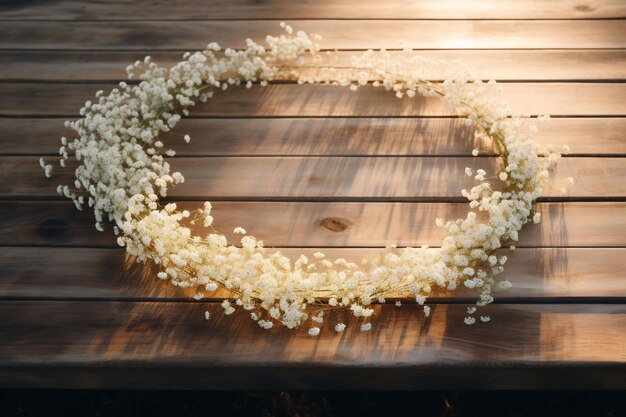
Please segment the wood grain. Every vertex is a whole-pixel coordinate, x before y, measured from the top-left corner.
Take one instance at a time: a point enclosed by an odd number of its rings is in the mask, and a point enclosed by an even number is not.
[[[0,298],[11,299],[19,298],[38,299],[58,298],[63,299],[152,300],[191,300],[196,291],[175,287],[157,279],[155,269],[150,265],[137,265],[120,249],[67,248],[45,247],[4,247],[0,253],[0,268],[3,272],[0,282]],[[595,302],[609,299],[626,298],[626,288],[623,284],[622,273],[626,266],[626,248],[520,248],[509,254],[504,276],[515,284],[510,290],[496,292],[496,298],[499,303],[509,301],[523,301],[531,298],[545,302],[573,297],[596,298]],[[320,250],[332,259],[341,258],[356,261],[383,253],[383,249],[357,248],[326,248],[318,249],[296,248],[277,248],[280,252],[294,260],[301,254],[309,256]],[[452,292],[438,292],[435,303],[461,299],[471,300],[476,297],[475,293],[464,287]],[[219,299],[225,296],[223,291],[205,294],[205,299]]]
[[[267,247],[383,247],[391,242],[403,246],[440,245],[443,237],[442,231],[433,224],[436,217],[451,218],[465,217],[468,205],[457,203],[374,203],[356,202],[352,203],[294,202],[214,202],[215,228],[234,242],[232,230],[241,225],[250,233],[264,241]],[[2,201],[0,205],[0,246],[25,245],[115,247],[115,240],[111,231],[100,233],[94,229],[93,213],[78,212],[71,202]],[[626,246],[626,237],[623,232],[626,227],[626,202],[591,203],[538,203],[537,208],[544,220],[538,225],[527,225],[520,234],[519,246],[557,246],[561,247],[592,246]],[[179,207],[192,211],[201,207],[201,202],[182,202]],[[327,218],[340,223],[345,227],[329,227]]]
[[[357,324],[343,311],[328,316],[319,337],[309,337],[305,330],[291,331],[284,329],[261,330],[245,313],[224,317],[217,303],[81,302],[5,301],[0,304],[0,338],[0,386],[5,387],[67,387],[168,388],[325,388],[433,388],[437,387],[458,388],[568,387],[621,388],[625,387],[626,335],[622,330],[626,322],[626,305],[571,305],[490,305],[483,310],[494,318],[486,325],[467,326],[463,322],[466,305],[434,305],[431,318],[425,320],[413,306],[376,306],[372,332],[359,332]],[[576,373],[577,378],[544,378],[557,369]],[[346,332],[338,335],[331,328],[338,319],[348,323]],[[204,320],[204,310],[212,312],[211,321]]]
[[[217,95],[205,104],[200,104],[193,109],[192,116],[231,117],[317,116],[350,117],[356,116],[381,117],[449,116],[455,115],[438,97],[420,98],[398,100],[392,93],[372,87],[366,87],[356,92],[343,88],[319,85],[279,84],[249,89],[241,87]],[[626,114],[626,84],[618,83],[514,83],[501,85],[503,90],[501,98],[507,101],[513,110],[534,115],[547,114],[554,116],[622,116]],[[84,84],[0,83],[0,116],[54,116],[77,117],[79,110],[87,99],[92,100],[99,89],[110,90],[113,86],[109,84]]]
[[[626,259],[626,82],[626,5],[622,0],[481,2],[438,1],[320,0],[313,2],[233,0],[129,1],[29,0],[0,4],[0,282],[0,388],[334,389],[622,389],[626,388],[626,287],[623,282]],[[359,322],[342,311],[329,314],[318,339],[307,335],[306,329],[261,331],[244,313],[224,318],[218,302],[229,294],[220,291],[199,302],[190,300],[191,293],[154,279],[155,269],[133,263],[115,243],[112,231],[95,232],[92,212],[81,212],[55,195],[56,184],[72,179],[71,169],[57,170],[54,180],[45,180],[36,162],[41,154],[56,159],[63,118],[77,117],[79,107],[99,89],[108,90],[125,77],[124,66],[148,54],[168,66],[180,59],[181,52],[200,49],[209,41],[240,48],[247,37],[262,40],[268,33],[278,34],[280,20],[293,20],[294,28],[324,35],[323,48],[338,49],[338,66],[347,63],[355,50],[409,46],[430,59],[459,59],[474,67],[480,78],[502,80],[503,96],[515,111],[558,116],[540,128],[539,143],[572,146],[574,154],[561,160],[555,177],[543,194],[554,201],[537,203],[543,222],[525,227],[504,272],[515,285],[484,310],[493,320],[485,325],[465,326],[466,304],[474,299],[468,290],[436,294],[431,317],[426,320],[407,299],[401,308],[377,305],[372,332],[359,332]],[[264,89],[235,89],[202,105],[168,137],[180,156],[171,161],[188,179],[171,194],[183,209],[195,210],[203,204],[195,199],[214,198],[215,226],[234,242],[233,228],[240,226],[290,257],[321,250],[333,257],[359,258],[381,252],[387,243],[438,246],[443,236],[433,219],[464,217],[468,206],[460,201],[460,189],[470,185],[462,173],[465,166],[493,169],[495,162],[488,144],[474,144],[472,133],[437,99],[396,100],[391,94],[367,87],[354,94],[345,89],[298,85],[284,79]],[[570,175],[577,182],[568,195],[561,195],[558,189]],[[338,320],[349,324],[340,336],[331,329]],[[477,159],[468,156],[475,146],[485,153]],[[189,146],[181,140],[187,132],[193,139]]]
[[[362,49],[399,48],[406,47],[420,49],[538,49],[626,48],[626,38],[622,36],[626,27],[626,20],[424,20],[419,21],[403,20],[302,20],[295,23],[295,28],[310,33],[317,33],[323,36],[323,49]],[[234,21],[188,21],[184,22],[160,21],[156,22],[136,21],[131,22],[111,21],[104,22],[56,21],[39,22],[19,21],[5,21],[0,39],[0,49],[19,50],[25,49],[112,50],[178,50],[182,49],[195,50],[201,49],[209,42],[217,42],[224,47],[236,48],[244,46],[247,38],[263,41],[268,34],[281,34],[277,21],[238,20]]]
[[[470,66],[474,74],[482,79],[511,80],[626,80],[626,50],[585,50],[422,50],[411,52],[432,60],[458,60]],[[46,51],[10,51],[0,51],[0,80],[34,80],[79,81],[83,80],[102,81],[118,81],[126,78],[125,66],[150,54],[154,61],[163,66],[171,66],[181,59],[182,52],[169,52],[149,50],[143,51]],[[351,57],[360,53],[348,51],[338,51],[336,65],[349,65]],[[429,75],[433,79],[441,79],[441,74],[436,72]]]
[[[228,199],[275,199],[386,200],[390,201],[448,199],[464,200],[460,190],[472,188],[476,181],[464,174],[465,167],[486,170],[489,176],[495,177],[497,158],[451,157],[393,157],[200,157],[171,159],[172,169],[185,174],[185,181],[167,193],[173,198]],[[622,158],[582,158],[570,157],[561,161],[542,193],[543,197],[567,198],[616,198],[626,196],[626,165]],[[74,170],[70,164],[65,168],[57,167],[53,181],[44,181],[37,157],[0,157],[0,192],[5,198],[34,197],[58,197],[56,190],[57,184],[73,184]],[[560,190],[572,176],[578,184],[564,192]],[[492,180],[494,189],[503,189],[505,185],[499,180]]]
[[[470,156],[474,147],[489,155],[494,151],[488,143],[474,142],[472,134],[473,130],[465,126],[464,120],[456,118],[226,118],[184,119],[170,135],[162,135],[180,156],[390,156],[396,155],[411,156]],[[600,155],[613,156],[626,154],[626,118],[552,118],[549,122],[539,125],[540,133],[534,140],[543,145],[553,145],[560,150],[564,144],[571,147],[570,156],[585,155]],[[3,120],[0,124],[1,155],[58,155],[61,135],[73,139],[75,132],[63,127],[63,120],[56,118],[16,118]],[[188,144],[184,143],[183,134],[189,134],[193,140]]]
[[[417,1],[387,0],[383,2],[375,0],[361,0],[356,8],[353,0],[317,0],[313,3],[299,3],[288,0],[271,0],[262,2],[251,0],[191,0],[177,1],[174,8],[169,0],[150,0],[139,3],[128,0],[110,0],[105,3],[94,1],[83,2],[64,0],[51,3],[40,0],[25,3],[13,2],[0,6],[0,19],[26,19],[49,20],[55,19],[74,20],[141,20],[222,19],[363,19],[549,19],[611,18],[626,17],[626,8],[621,0],[597,0],[586,2],[523,0],[504,2],[496,0],[483,0],[479,2],[461,2],[453,0],[432,1]]]

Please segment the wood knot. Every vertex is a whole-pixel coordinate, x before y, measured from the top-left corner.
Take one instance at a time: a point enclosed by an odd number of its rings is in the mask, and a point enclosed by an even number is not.
[[[320,225],[334,232],[341,232],[346,230],[348,226],[346,221],[338,218],[327,217],[329,218],[324,218],[320,223]]]

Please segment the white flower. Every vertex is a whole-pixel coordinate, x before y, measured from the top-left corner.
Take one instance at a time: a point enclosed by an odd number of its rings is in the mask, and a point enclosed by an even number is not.
[[[523,116],[512,113],[500,99],[492,98],[486,86],[469,73],[452,74],[443,82],[425,82],[421,71],[430,66],[448,73],[446,63],[431,62],[408,54],[367,51],[353,59],[350,68],[324,67],[318,36],[295,31],[283,23],[284,34],[267,37],[263,46],[249,39],[242,50],[225,49],[212,42],[204,51],[185,54],[182,61],[171,68],[160,67],[149,57],[128,67],[129,76],[140,81],[132,84],[123,83],[106,95],[100,92],[80,110],[81,118],[64,124],[75,131],[75,140],[62,139],[60,166],[73,157],[76,161],[75,178],[56,189],[81,209],[85,203],[94,210],[96,229],[103,230],[104,221],[109,221],[128,254],[143,262],[154,262],[162,271],[157,276],[183,288],[193,289],[197,294],[222,287],[236,295],[234,303],[252,314],[262,328],[271,328],[275,322],[294,329],[309,320],[320,322],[323,317],[311,314],[318,302],[320,290],[327,294],[329,307],[349,307],[355,316],[367,318],[374,314],[370,304],[407,289],[421,306],[437,286],[451,291],[462,285],[483,289],[477,303],[482,306],[492,301],[491,288],[511,285],[495,277],[502,273],[506,257],[496,257],[493,252],[518,240],[520,228],[531,218],[536,223],[540,218],[532,208],[560,155],[548,149],[544,158],[538,146],[520,128]],[[265,85],[286,75],[296,75],[299,83],[324,83],[356,89],[366,85],[378,86],[400,97],[439,96],[449,108],[490,139],[497,138],[503,148],[504,169],[498,176],[504,183],[493,189],[483,169],[464,171],[478,182],[463,192],[471,209],[467,216],[447,221],[439,218],[435,221],[445,235],[440,248],[394,248],[376,257],[364,259],[361,267],[344,259],[330,260],[317,252],[312,262],[305,256],[293,259],[264,249],[262,242],[249,235],[240,238],[241,246],[235,246],[212,228],[211,203],[194,212],[180,209],[173,203],[159,205],[172,187],[185,181],[181,173],[173,172],[166,156],[176,155],[164,138],[196,104],[236,85]],[[226,315],[234,313],[236,307],[228,301],[221,303]],[[42,159],[39,163],[48,178],[54,169]],[[201,223],[208,229],[199,234],[192,226]],[[269,314],[272,320],[260,320],[261,312]],[[245,229],[235,228],[235,234],[246,234]],[[362,330],[370,330],[371,323],[362,324]],[[426,317],[431,310],[424,306]],[[479,156],[478,148],[471,155]]]
[[[488,316],[480,316],[480,320],[485,323],[490,321],[492,319]]]
[[[234,233],[237,234],[246,234],[246,230],[244,228],[240,227],[236,227],[234,230]]]
[[[339,332],[343,332],[345,330],[346,326],[344,323],[337,323],[335,326],[335,331],[339,333]]]
[[[188,135],[184,135],[184,139],[186,143],[190,143],[190,136]]]
[[[466,325],[471,325],[475,323],[476,321],[474,317],[468,316],[466,317],[465,317],[464,321]]]
[[[209,320],[210,318],[210,313],[209,311],[205,311],[205,320]]]
[[[370,323],[363,323],[362,325],[361,323],[360,330],[363,332],[370,331],[372,327],[372,324]]]
[[[209,227],[212,225],[213,221],[213,217],[210,215],[206,215],[204,218],[203,223],[204,227]]]
[[[221,305],[224,310],[224,314],[226,315],[230,315],[234,313],[235,312],[235,308],[231,306],[231,304],[228,300],[224,300],[221,304]]]
[[[320,332],[320,328],[318,327],[313,327],[309,328],[308,332],[310,336],[318,336]]]
[[[264,329],[268,330],[272,328],[273,326],[273,322],[266,320],[260,320],[256,323],[258,323],[258,325]]]

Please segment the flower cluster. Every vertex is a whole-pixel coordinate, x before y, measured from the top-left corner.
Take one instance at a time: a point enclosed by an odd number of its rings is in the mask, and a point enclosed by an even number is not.
[[[532,207],[560,154],[539,147],[532,139],[536,129],[523,133],[520,128],[524,115],[514,114],[493,95],[497,87],[474,78],[466,69],[451,71],[443,82],[429,82],[423,69],[428,66],[442,67],[442,75],[453,66],[405,54],[382,51],[367,51],[345,68],[327,63],[329,56],[320,53],[319,36],[296,32],[283,23],[286,34],[266,39],[267,47],[248,40],[245,50],[223,49],[210,43],[204,51],[184,55],[184,60],[170,69],[157,66],[149,57],[126,68],[130,77],[140,80],[135,84],[121,83],[107,95],[102,90],[80,110],[81,119],[65,124],[76,132],[75,140],[62,139],[61,166],[71,157],[79,161],[73,184],[59,186],[58,191],[82,209],[85,203],[94,210],[97,230],[102,230],[105,220],[113,223],[118,243],[139,260],[160,265],[158,277],[175,285],[195,288],[197,300],[221,287],[233,296],[221,304],[227,316],[239,309],[246,310],[261,328],[268,329],[279,323],[291,329],[310,322],[309,335],[317,336],[326,310],[344,308],[362,320],[360,330],[371,330],[372,304],[394,295],[412,295],[427,317],[431,309],[424,304],[436,287],[452,291],[460,285],[477,290],[479,307],[491,302],[493,289],[510,287],[510,283],[499,278],[507,258],[495,251],[516,241],[524,223],[541,221]],[[210,98],[214,92],[240,85],[250,88],[254,84],[265,85],[277,78],[295,77],[300,83],[320,83],[349,87],[352,91],[368,85],[391,91],[398,97],[437,96],[475,128],[478,136],[493,143],[500,153],[500,171],[488,174],[483,170],[464,170],[476,183],[471,189],[462,191],[471,206],[466,217],[454,220],[435,220],[447,233],[440,248],[391,246],[379,256],[363,260],[361,266],[343,259],[328,259],[321,253],[292,260],[279,253],[265,250],[262,242],[247,234],[243,227],[234,230],[243,236],[237,244],[229,244],[223,235],[213,232],[197,237],[189,226],[199,220],[206,227],[212,226],[211,206],[208,202],[197,212],[180,211],[175,203],[159,204],[169,188],[185,180],[179,172],[172,172],[165,158],[176,154],[158,136],[171,131],[191,107]],[[475,308],[470,308],[465,323],[473,325]],[[48,177],[52,174],[52,166],[40,161]],[[344,332],[346,325],[338,322],[333,329]],[[490,321],[488,316],[480,316],[482,322]]]

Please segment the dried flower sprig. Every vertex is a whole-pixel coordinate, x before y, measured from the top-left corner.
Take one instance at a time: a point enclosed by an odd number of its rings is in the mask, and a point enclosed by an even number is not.
[[[203,51],[184,55],[184,60],[169,69],[157,66],[149,57],[126,68],[129,76],[140,80],[138,84],[121,83],[106,96],[102,90],[80,110],[81,119],[65,123],[78,134],[73,141],[62,137],[61,166],[71,157],[79,161],[73,185],[59,185],[58,192],[73,200],[79,210],[86,204],[94,210],[97,230],[102,230],[105,220],[113,222],[118,244],[142,262],[152,261],[161,267],[157,277],[178,286],[196,288],[196,299],[221,287],[233,296],[221,304],[227,316],[239,308],[250,311],[251,318],[266,330],[278,323],[292,329],[310,321],[309,335],[318,336],[325,310],[344,308],[363,320],[359,330],[371,330],[372,304],[393,295],[409,294],[422,306],[437,286],[452,291],[460,285],[479,291],[478,307],[492,302],[492,290],[512,285],[499,277],[507,258],[495,251],[518,240],[518,234],[524,224],[541,220],[532,207],[560,154],[538,146],[532,139],[537,130],[532,127],[526,135],[519,128],[524,118],[493,97],[494,83],[483,83],[466,70],[448,71],[456,66],[428,60],[405,53],[369,51],[353,59],[352,66],[342,67],[328,63],[328,55],[320,53],[320,36],[293,32],[291,27],[281,24],[287,34],[266,37],[266,47],[247,39],[245,50],[223,49],[213,42]],[[392,245],[380,256],[363,260],[362,268],[344,259],[329,260],[320,252],[311,259],[303,255],[293,262],[279,252],[268,252],[259,241],[238,227],[234,232],[242,235],[239,247],[228,243],[224,236],[213,231],[203,237],[194,235],[187,224],[192,213],[178,210],[176,203],[160,204],[168,189],[185,180],[181,173],[171,171],[166,158],[175,154],[159,137],[162,132],[170,132],[192,106],[236,85],[265,85],[277,78],[295,77],[299,83],[319,83],[349,87],[353,91],[367,85],[391,91],[398,97],[438,96],[482,136],[496,145],[501,157],[500,171],[488,179],[486,171],[466,168],[465,174],[474,178],[477,185],[461,193],[468,199],[470,210],[465,218],[446,221],[437,218],[436,224],[447,231],[441,247],[396,248]],[[430,82],[425,75],[426,66],[440,67],[446,81]],[[209,202],[196,215],[208,229],[214,223]],[[473,307],[464,321],[468,324],[476,323]],[[47,177],[52,175],[52,166],[40,161]],[[345,331],[346,325],[338,322],[334,327],[337,332]],[[431,308],[423,306],[424,315],[428,316]],[[481,321],[488,322],[490,317],[480,316]]]

